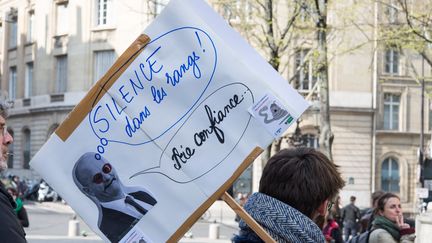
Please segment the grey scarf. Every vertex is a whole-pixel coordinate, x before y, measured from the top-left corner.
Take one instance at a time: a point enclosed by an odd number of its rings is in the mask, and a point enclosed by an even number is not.
[[[320,228],[309,218],[290,206],[276,199],[261,193],[253,193],[250,197],[244,207],[244,208],[278,243],[291,242],[295,243],[300,242],[314,242],[324,243],[325,239]],[[233,238],[233,242],[263,242],[246,224],[242,219],[239,224],[240,228],[239,235]]]

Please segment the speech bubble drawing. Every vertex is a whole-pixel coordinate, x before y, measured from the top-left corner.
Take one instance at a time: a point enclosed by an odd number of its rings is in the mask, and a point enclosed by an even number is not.
[[[217,65],[217,49],[210,35],[201,29],[193,27],[181,27],[169,31],[157,37],[148,44],[142,52],[104,95],[103,99],[98,102],[88,114],[88,121],[95,136],[106,144],[113,142],[136,146],[148,143],[158,139],[186,117],[199,101],[212,81]],[[178,48],[174,43],[182,43],[182,48]]]
[[[179,183],[187,183],[203,176],[224,161],[233,151],[241,140],[248,127],[251,117],[247,110],[254,102],[254,96],[250,89],[243,83],[237,82],[225,85],[214,91],[201,102],[191,113],[174,135],[165,147],[160,157],[158,166],[143,170],[132,175],[131,178],[148,174],[161,174],[173,181]],[[212,158],[208,158],[208,150],[218,151]]]

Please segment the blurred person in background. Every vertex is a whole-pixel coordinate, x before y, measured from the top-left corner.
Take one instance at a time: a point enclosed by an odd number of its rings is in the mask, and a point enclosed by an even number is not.
[[[371,229],[373,220],[374,220],[374,210],[376,209],[378,200],[381,196],[385,194],[385,192],[383,191],[375,191],[371,196],[371,201],[372,207],[368,209],[363,217],[362,217],[360,221],[361,225],[361,229],[360,233],[362,233],[366,231]]]
[[[359,224],[358,223],[360,219],[360,212],[359,208],[355,205],[356,197],[351,195],[350,200],[350,204],[349,204],[342,209],[342,218],[343,222],[344,232],[345,241],[349,240],[350,236],[354,236],[353,237],[357,235],[358,231]]]
[[[408,224],[404,222],[403,213],[401,206],[400,199],[398,196],[392,193],[385,193],[378,199],[374,217],[375,217],[372,223],[372,231],[369,237],[369,243],[410,243],[414,242],[415,238],[415,229]]]
[[[20,222],[23,227],[29,227],[29,222],[27,212],[22,201],[20,197],[18,197],[18,193],[16,189],[12,187],[8,187],[10,188],[7,188],[8,193],[12,196],[15,201],[16,205],[16,207],[14,210]]]
[[[323,229],[323,233],[325,237],[327,243],[342,243],[344,242],[342,238],[342,231],[340,227],[336,221],[333,217],[332,214],[328,214],[326,222],[326,224]]]
[[[341,231],[343,230],[342,212],[341,201],[341,197],[339,196],[337,196],[335,202],[335,203],[330,212],[333,218],[337,223],[338,224]]]
[[[19,198],[24,199],[23,197],[25,193],[27,190],[27,186],[24,182],[20,180],[19,176],[14,175],[12,178],[11,184],[14,186],[17,192]]]

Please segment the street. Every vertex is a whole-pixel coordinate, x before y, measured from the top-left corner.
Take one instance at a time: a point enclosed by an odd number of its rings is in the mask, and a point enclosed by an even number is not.
[[[30,226],[25,229],[27,239],[29,243],[42,243],[51,242],[74,243],[82,242],[89,243],[98,243],[103,242],[101,238],[92,231],[82,220],[78,215],[76,219],[79,223],[79,236],[69,237],[68,234],[70,220],[75,216],[75,212],[67,205],[60,202],[45,202],[41,203],[30,201],[26,201],[25,206],[29,215]],[[201,242],[214,243],[218,242],[222,243],[229,242],[231,237],[238,232],[238,228],[237,224],[234,220],[235,215],[230,208],[221,201],[216,201],[210,208],[206,214],[206,220],[200,220],[192,226],[191,230],[179,241],[183,243],[192,242]],[[219,223],[219,239],[209,239],[209,230],[210,224],[215,221]]]

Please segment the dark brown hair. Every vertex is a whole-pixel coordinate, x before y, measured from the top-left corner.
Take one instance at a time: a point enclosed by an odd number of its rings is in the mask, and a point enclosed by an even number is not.
[[[303,148],[283,149],[270,158],[264,169],[260,182],[259,192],[275,198],[295,208],[307,216],[311,218],[322,203],[327,199],[332,200],[345,184],[336,165],[329,160],[324,154],[312,148]]]
[[[390,198],[398,198],[400,200],[399,196],[393,193],[388,192],[386,193],[385,193],[379,198],[377,202],[377,206],[374,211],[375,214],[378,214],[379,211],[383,211],[385,206],[385,205]]]
[[[372,202],[372,207],[375,207],[375,204],[380,197],[385,194],[385,192],[380,190],[378,191],[373,192],[371,196]]]

